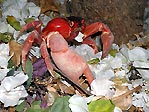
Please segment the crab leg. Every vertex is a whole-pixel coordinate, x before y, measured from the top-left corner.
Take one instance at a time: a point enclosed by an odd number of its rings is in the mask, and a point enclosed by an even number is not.
[[[41,32],[41,28],[42,22],[40,21],[33,21],[31,22],[30,22],[23,26],[19,33],[18,38],[22,35],[22,33],[28,30],[34,29],[35,30],[40,34]]]
[[[87,37],[100,31],[102,31],[101,38],[101,39],[103,43],[103,49],[102,58],[106,57],[108,54],[111,48],[112,44],[114,40],[114,37],[112,33],[108,27],[104,24],[99,22],[95,22],[97,23],[94,23],[90,25],[86,26],[85,31],[82,33],[86,36],[82,37],[85,39]]]
[[[90,85],[91,83],[94,79],[93,75],[88,65],[87,64],[86,70],[85,68],[84,74],[87,79],[87,80],[89,83]]]
[[[89,37],[90,38],[85,38],[82,43],[84,44],[88,44],[89,45],[93,48],[95,53],[99,52],[98,51],[98,49],[94,41],[94,40]]]
[[[54,73],[53,68],[51,63],[51,59],[49,58],[49,54],[47,48],[47,46],[45,40],[43,40],[40,47],[42,57],[44,58],[47,68],[51,75],[54,77]]]
[[[39,37],[38,33],[36,32],[38,31],[34,31],[30,33],[30,34],[25,41],[23,46],[22,53],[22,67],[24,71],[25,73],[26,71],[26,63],[28,54],[32,46],[33,42],[35,42],[35,39]]]

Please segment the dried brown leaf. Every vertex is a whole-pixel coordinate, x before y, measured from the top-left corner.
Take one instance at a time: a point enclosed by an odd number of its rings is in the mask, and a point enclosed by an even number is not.
[[[130,41],[130,43],[134,46],[142,47],[148,49],[149,47],[149,43],[148,45],[149,41],[149,33],[148,35],[144,35],[141,37],[136,35],[136,37],[137,37],[135,41]]]
[[[142,87],[140,86],[138,86],[132,89],[133,90],[128,90],[128,87],[126,86],[117,86],[116,88],[116,92],[115,96],[111,99],[115,105],[119,107],[123,110],[126,110],[130,108],[131,105],[132,107],[132,96],[131,95],[133,92],[140,91]]]
[[[133,49],[134,47],[131,43],[127,43],[127,47],[130,49]]]
[[[15,112],[15,107],[8,107],[8,112]]]
[[[54,0],[40,0],[41,13],[45,13],[47,11],[51,11],[49,10],[53,11],[58,12],[58,8],[55,3]]]
[[[57,97],[59,96],[57,92],[50,91],[45,95],[47,96],[45,96],[47,100],[47,104],[48,106],[52,105]]]
[[[22,45],[21,45],[14,40],[13,40],[9,42],[10,51],[10,55],[14,55],[12,57],[12,61],[14,62],[15,66],[17,66],[21,63],[20,62],[22,50]]]
[[[59,81],[58,83],[59,89],[60,87],[61,92],[65,93],[74,94],[75,92],[74,88],[72,86],[68,86],[65,84]]]
[[[128,111],[129,112],[144,112],[143,107],[135,107],[133,104]]]
[[[125,110],[129,109],[132,104],[132,98],[131,94],[129,95],[124,97],[116,100],[113,100],[113,103],[117,106],[123,110]],[[124,86],[120,86],[118,87],[117,85],[115,96],[118,96],[123,94],[124,93],[128,91],[128,87]]]

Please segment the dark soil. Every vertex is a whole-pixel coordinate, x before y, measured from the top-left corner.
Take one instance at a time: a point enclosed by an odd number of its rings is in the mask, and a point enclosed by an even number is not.
[[[115,37],[115,42],[118,44],[125,43],[129,41],[129,40],[133,40],[135,37],[133,35],[142,31],[143,31],[143,17],[145,5],[145,0],[71,0],[71,2],[67,2],[67,12],[71,15],[84,17],[85,19],[88,23],[92,23],[98,21],[102,22],[108,25]]]

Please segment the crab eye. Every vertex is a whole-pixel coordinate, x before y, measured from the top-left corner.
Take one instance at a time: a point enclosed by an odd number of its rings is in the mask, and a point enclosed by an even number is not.
[[[74,26],[74,22],[72,21],[69,22],[70,27],[73,27]]]
[[[81,24],[84,25],[85,25],[85,20],[81,20]]]

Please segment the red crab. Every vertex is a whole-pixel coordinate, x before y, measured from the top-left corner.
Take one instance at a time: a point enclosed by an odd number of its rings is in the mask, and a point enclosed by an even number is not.
[[[50,44],[53,39],[49,39],[52,37],[52,38],[56,37],[57,38],[59,36],[61,38],[61,36],[67,40],[68,41],[70,41],[74,39],[79,33],[80,32],[84,34],[83,39],[83,43],[89,44],[95,51],[96,52],[98,51],[94,41],[89,38],[88,37],[100,31],[102,32],[101,37],[101,39],[103,43],[103,49],[102,58],[104,58],[108,53],[110,49],[114,39],[114,37],[110,30],[109,29],[105,24],[98,22],[86,26],[85,22],[82,18],[78,17],[70,16],[72,17],[64,18],[57,18],[50,20],[43,30],[41,30],[42,22],[37,20],[29,23],[21,28],[19,36],[25,31],[26,31],[29,29],[33,29],[33,30],[27,38],[23,46],[22,55],[22,63],[23,69],[25,72],[25,67],[28,54],[29,51],[32,46],[33,43],[37,43],[37,44],[41,45],[41,53],[43,57],[44,58],[48,69],[51,74],[53,74],[53,69],[50,62],[49,54],[47,50],[47,48],[52,48],[52,44]],[[71,67],[69,70],[70,63],[65,63],[65,64],[66,65],[61,65],[62,62],[64,64],[63,61],[64,59],[65,61],[68,59],[57,58],[58,55],[56,55],[52,56],[52,57],[56,64],[62,72],[63,72],[69,77],[76,82],[77,82],[79,76],[83,74],[80,73],[85,73],[86,77],[87,78],[89,83],[91,83],[93,79],[93,76],[88,66],[85,65],[87,64],[81,66],[81,63],[85,63],[80,56],[76,55],[73,54],[75,53],[69,52],[66,57],[68,58],[68,55],[76,60],[77,61],[73,61],[72,66],[76,64],[76,63],[80,63],[79,65],[80,67],[75,68],[81,71],[77,74],[75,74],[77,78],[75,80],[75,76],[70,73]],[[60,54],[65,52],[66,49],[58,51],[56,49],[58,49],[58,47],[62,47],[63,49],[63,43],[65,47],[65,45],[62,41],[62,43],[57,41],[61,41],[61,39],[60,40],[56,39],[57,43],[57,44],[54,51],[51,49],[51,53],[61,52],[60,53]],[[52,32],[59,32],[59,34],[55,33]],[[64,54],[62,57],[64,58]],[[67,68],[66,70],[64,69]]]

